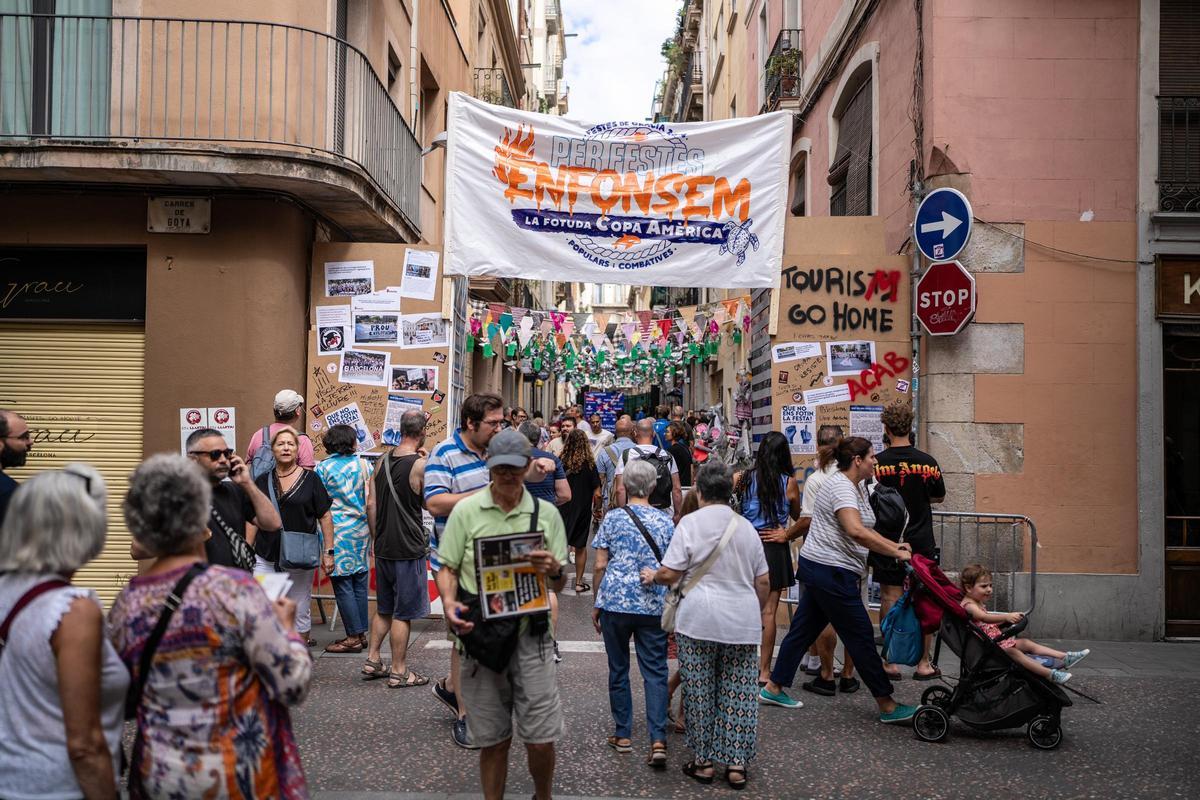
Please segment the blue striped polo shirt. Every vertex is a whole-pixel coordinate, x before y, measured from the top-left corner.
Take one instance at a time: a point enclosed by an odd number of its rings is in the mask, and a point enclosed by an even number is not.
[[[457,494],[474,491],[490,484],[490,478],[485,459],[467,447],[461,437],[461,431],[457,429],[451,437],[437,445],[427,459],[424,477],[424,497],[426,502],[435,495],[447,492]],[[432,543],[431,566],[437,570],[436,548],[446,524],[448,516],[434,516],[434,535]]]

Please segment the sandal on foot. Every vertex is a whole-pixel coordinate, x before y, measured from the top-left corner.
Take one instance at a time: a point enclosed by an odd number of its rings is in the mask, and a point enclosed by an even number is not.
[[[647,761],[647,765],[656,769],[665,769],[667,765],[667,747],[665,742],[654,742],[652,745],[650,755]]]
[[[400,675],[393,673],[388,674],[387,688],[391,689],[417,687],[429,684],[429,678],[409,670],[406,674]]]
[[[740,791],[746,788],[748,777],[747,771],[745,767],[735,766],[728,766],[726,773],[726,780],[731,789]],[[735,776],[739,776],[740,780],[735,780]]]
[[[919,672],[914,672],[913,679],[917,681],[927,681],[940,679],[943,675],[939,667],[934,666],[930,672],[923,673]]]
[[[363,680],[373,680],[389,676],[389,669],[381,660],[374,661],[367,659],[360,671]]]
[[[592,587],[587,583],[575,583],[575,590],[576,594],[584,593],[590,591]]]
[[[705,763],[700,763],[696,760],[692,760],[682,765],[682,770],[685,775],[702,784],[708,785],[713,783],[714,778],[712,774],[704,775],[699,774],[699,770],[707,769],[711,771],[712,767],[711,762]]]
[[[358,637],[347,637],[343,639],[333,642],[325,647],[325,652],[332,653],[357,653],[362,652],[364,646]]]
[[[619,753],[627,754],[632,752],[632,744],[630,739],[626,738],[621,738],[614,736],[607,737],[607,744]]]

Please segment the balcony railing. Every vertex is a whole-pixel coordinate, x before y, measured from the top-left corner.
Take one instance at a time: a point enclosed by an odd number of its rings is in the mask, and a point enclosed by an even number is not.
[[[1200,213],[1200,96],[1162,96],[1158,97],[1159,111],[1159,156],[1158,169],[1159,211]]]
[[[764,111],[774,111],[780,107],[781,102],[800,99],[801,93],[801,76],[803,72],[803,62],[801,48],[802,31],[798,29],[782,29],[776,40],[765,63],[763,79],[764,83]]]
[[[679,99],[676,116],[676,121],[688,121],[690,111],[693,100],[697,100],[703,96],[703,80],[701,59],[697,51],[691,50],[687,63],[680,77]]]
[[[84,141],[135,146],[150,143],[215,143],[287,154],[287,148],[339,157],[361,168],[411,223],[419,219],[420,145],[364,54],[348,43],[320,32],[283,24],[195,19],[0,14],[0,146],[18,141]]]
[[[493,104],[516,108],[517,105],[511,93],[508,81],[503,69],[499,68],[477,68],[474,72],[474,97]]]

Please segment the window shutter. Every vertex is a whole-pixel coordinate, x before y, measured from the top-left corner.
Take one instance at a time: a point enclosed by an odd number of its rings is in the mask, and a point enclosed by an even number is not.
[[[871,180],[872,146],[871,81],[869,77],[857,90],[845,108],[839,120],[838,143],[834,162],[830,169],[829,181],[833,189],[831,196],[831,216],[866,216],[871,214]]]

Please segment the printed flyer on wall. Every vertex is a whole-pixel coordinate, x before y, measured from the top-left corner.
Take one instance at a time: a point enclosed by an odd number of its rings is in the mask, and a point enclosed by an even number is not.
[[[513,534],[481,537],[475,540],[476,575],[481,608],[485,620],[517,616],[538,612],[549,611],[550,606],[544,576],[537,572],[528,559],[528,553],[544,548],[543,536],[539,531]]]

